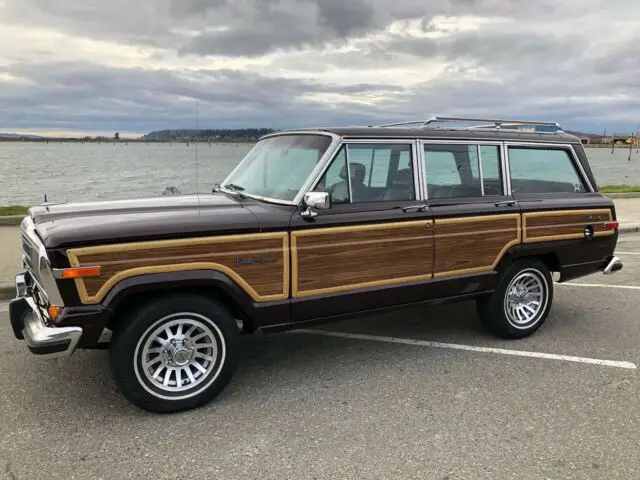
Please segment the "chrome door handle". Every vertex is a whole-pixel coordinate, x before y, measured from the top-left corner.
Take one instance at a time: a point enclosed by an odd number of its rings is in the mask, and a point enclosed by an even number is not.
[[[518,204],[519,203],[515,200],[509,200],[505,201],[501,201],[493,204],[497,207],[512,206],[517,206]]]
[[[404,213],[407,213],[411,211],[422,212],[424,212],[428,210],[429,206],[425,204],[421,205],[415,205],[403,207],[401,207]]]

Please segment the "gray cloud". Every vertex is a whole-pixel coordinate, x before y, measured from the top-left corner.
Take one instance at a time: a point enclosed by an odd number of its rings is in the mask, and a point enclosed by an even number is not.
[[[575,128],[600,129],[601,125],[628,130],[640,120],[640,29],[638,25],[640,6],[636,0],[585,0],[578,10],[573,0],[446,0],[433,5],[421,0],[143,0],[90,1],[86,0],[6,0],[0,10],[0,25],[41,27],[75,36],[152,49],[147,65],[139,58],[129,67],[108,67],[98,55],[81,61],[65,62],[67,52],[59,51],[53,59],[28,48],[21,60],[4,61],[0,52],[0,128],[46,128],[136,130],[194,126],[194,97],[200,101],[203,126],[268,126],[283,127],[381,122],[424,117],[432,113],[526,115],[560,120]],[[215,70],[210,55],[231,60],[254,58],[279,52],[264,65]],[[153,62],[162,61],[165,66],[172,59],[202,63],[202,69],[163,69]],[[471,26],[446,25],[448,15],[470,17]],[[472,24],[476,16],[484,17],[485,23]],[[394,31],[385,30],[395,21]]]

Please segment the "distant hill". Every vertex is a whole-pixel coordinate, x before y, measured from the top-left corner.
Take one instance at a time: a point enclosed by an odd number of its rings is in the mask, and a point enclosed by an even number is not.
[[[263,128],[247,128],[243,129],[184,129],[153,131],[143,136],[140,140],[147,141],[183,141],[187,140],[196,141],[254,141],[265,135],[275,132],[275,129]]]
[[[41,139],[44,137],[33,135],[20,134],[4,133],[0,133],[0,138],[11,139]]]

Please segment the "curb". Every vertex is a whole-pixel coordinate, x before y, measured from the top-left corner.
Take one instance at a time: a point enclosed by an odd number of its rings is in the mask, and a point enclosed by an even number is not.
[[[619,227],[618,231],[619,235],[623,234],[640,233],[640,225],[628,225],[630,226]]]
[[[626,198],[640,198],[640,192],[629,192],[625,193],[602,193],[602,195],[611,198],[612,200]]]
[[[20,215],[18,216],[0,216],[0,226],[19,226],[25,216]]]
[[[16,294],[16,290],[14,286],[13,285],[5,284],[0,284],[0,300],[9,300],[15,298]]]

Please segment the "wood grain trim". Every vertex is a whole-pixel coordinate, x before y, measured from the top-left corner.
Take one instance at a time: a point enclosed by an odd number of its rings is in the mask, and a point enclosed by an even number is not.
[[[390,230],[419,226],[432,228],[433,220],[421,220],[419,221],[411,221],[341,227],[332,227],[295,231],[291,233],[291,242],[292,276],[291,282],[292,294],[292,298],[297,298],[324,294],[344,292],[364,288],[368,288],[429,280],[433,278],[432,272],[423,275],[402,277],[397,278],[341,285],[332,287],[318,289],[304,290],[299,290],[298,285],[298,250],[297,239],[301,237],[334,235],[341,233],[369,231]]]
[[[260,295],[234,270],[224,265],[213,262],[199,262],[171,264],[127,269],[109,278],[93,297],[88,294],[84,280],[80,278],[74,280],[82,304],[98,304],[116,284],[124,279],[136,276],[157,273],[166,273],[197,270],[209,270],[218,271],[227,275],[235,281],[254,301],[259,302],[284,300],[289,297],[290,281],[290,274],[289,235],[287,231],[278,233],[269,233],[234,235],[176,240],[163,240],[69,249],[67,253],[71,267],[80,267],[79,256],[104,253],[114,253],[168,247],[177,247],[199,245],[214,245],[222,243],[237,242],[243,240],[257,240],[282,239],[283,273],[283,289],[282,293],[271,295]]]
[[[583,215],[606,215],[608,220],[601,222],[591,223],[594,225],[603,225],[608,221],[612,221],[612,213],[611,209],[578,209],[574,210],[552,210],[533,212],[523,214],[523,243],[538,243],[548,241],[554,241],[576,239],[580,239],[584,238],[583,232],[577,233],[534,236],[529,234],[527,227],[527,220],[531,218],[550,217]],[[594,231],[594,237],[610,236],[615,234],[615,230]],[[577,224],[581,226],[589,222],[584,221],[578,224],[574,223],[561,224],[559,225],[555,224],[554,227],[575,227]]]
[[[505,244],[491,265],[441,272],[434,272],[434,278],[438,278],[455,276],[468,274],[485,272],[494,270],[506,252],[512,247],[521,243],[522,239],[521,220],[521,216],[518,212],[514,214],[492,215],[457,218],[438,220],[436,218],[436,225],[449,224],[469,223],[483,221],[496,221],[510,219],[516,220],[516,238]],[[434,245],[437,244],[438,236],[437,232],[434,241]]]

